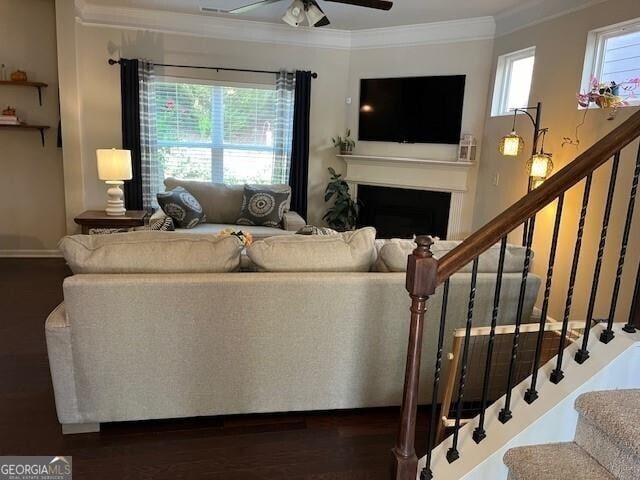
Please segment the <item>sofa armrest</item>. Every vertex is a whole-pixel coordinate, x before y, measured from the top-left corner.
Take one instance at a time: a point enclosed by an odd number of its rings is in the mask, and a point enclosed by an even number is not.
[[[283,224],[283,229],[289,231],[297,231],[306,225],[306,220],[297,213],[293,211],[288,211],[284,213],[282,224]]]

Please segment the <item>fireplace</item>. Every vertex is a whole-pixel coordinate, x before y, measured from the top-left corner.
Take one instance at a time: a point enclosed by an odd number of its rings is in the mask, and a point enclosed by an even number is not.
[[[376,228],[378,238],[411,238],[415,235],[427,234],[445,239],[447,235],[451,203],[451,193],[425,190],[375,186],[359,184],[357,188],[357,196],[361,204],[358,226],[372,226]]]

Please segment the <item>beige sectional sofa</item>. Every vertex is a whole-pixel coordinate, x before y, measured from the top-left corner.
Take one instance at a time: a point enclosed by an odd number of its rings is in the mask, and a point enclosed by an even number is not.
[[[187,180],[172,178],[167,178],[164,182],[167,192],[179,186],[183,187],[193,195],[202,206],[206,216],[206,223],[202,223],[191,229],[177,229],[183,233],[200,234],[216,234],[226,229],[241,230],[252,234],[257,239],[280,235],[291,235],[306,225],[306,221],[298,213],[289,210],[284,213],[282,228],[276,228],[264,226],[251,226],[235,224],[241,209],[244,190],[244,185],[229,185]],[[272,185],[269,187],[279,191],[290,191],[290,185]]]
[[[408,334],[409,305],[404,272],[331,272],[331,261],[314,260],[318,271],[270,272],[239,272],[234,255],[232,262],[217,262],[211,268],[219,273],[79,273],[64,280],[64,301],[46,320],[46,337],[58,416],[64,432],[94,431],[103,422],[246,413],[357,408],[400,405]],[[423,351],[421,403],[429,403],[442,295],[441,286],[429,302]],[[450,347],[453,329],[465,324],[470,284],[470,273],[457,273],[450,280],[445,353]],[[104,247],[104,239],[78,236],[66,238],[61,246],[75,271],[100,271],[95,257]],[[521,281],[521,252],[514,246],[503,279],[499,323],[513,323]],[[484,271],[478,275],[474,326],[490,324],[496,274]],[[137,235],[175,236],[162,250],[176,255],[194,248],[174,233],[141,232]],[[540,278],[529,275],[524,310],[528,322],[540,284]],[[143,265],[157,255],[158,272],[176,272],[161,264],[164,254],[147,247],[135,251]],[[271,246],[260,245],[248,255],[260,263],[284,245],[270,238]],[[235,251],[228,238],[225,243],[207,244],[204,255]],[[329,241],[309,237],[300,240],[313,258],[317,241],[325,249]],[[345,236],[349,248],[372,248],[372,240]],[[352,259],[356,269],[364,259],[360,251]],[[123,248],[118,239],[137,234],[122,234],[109,241]],[[196,257],[185,258],[185,269],[198,262]],[[102,263],[109,263],[109,255],[102,251]],[[91,268],[78,270],[81,263],[91,263]],[[486,261],[484,270],[491,269],[492,261]]]

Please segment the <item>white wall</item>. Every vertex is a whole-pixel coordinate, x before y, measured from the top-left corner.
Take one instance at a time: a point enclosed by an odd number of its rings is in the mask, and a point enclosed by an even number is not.
[[[54,8],[53,0],[3,0],[0,4],[0,63],[7,64],[10,71],[21,69],[26,71],[30,80],[48,83],[48,88],[43,89],[43,107],[38,104],[37,89],[0,86],[0,110],[8,106],[15,107],[22,118],[29,123],[52,126],[46,134],[46,145],[43,149],[38,131],[0,130],[0,219],[0,255],[17,254],[47,254],[55,251],[58,241],[65,231],[64,226],[65,207],[61,151],[57,148],[58,104],[56,39]]]

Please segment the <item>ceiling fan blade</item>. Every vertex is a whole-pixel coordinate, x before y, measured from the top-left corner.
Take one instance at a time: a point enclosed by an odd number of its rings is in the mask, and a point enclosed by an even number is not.
[[[385,0],[325,0],[332,2],[352,5],[376,9],[385,10],[389,10],[393,7],[393,2]]]
[[[330,23],[329,19],[325,16],[324,18],[314,25],[314,27],[321,27],[329,25]]]
[[[229,14],[241,14],[246,13],[258,8],[275,3],[281,0],[263,0],[258,2],[247,5],[225,12]]]

